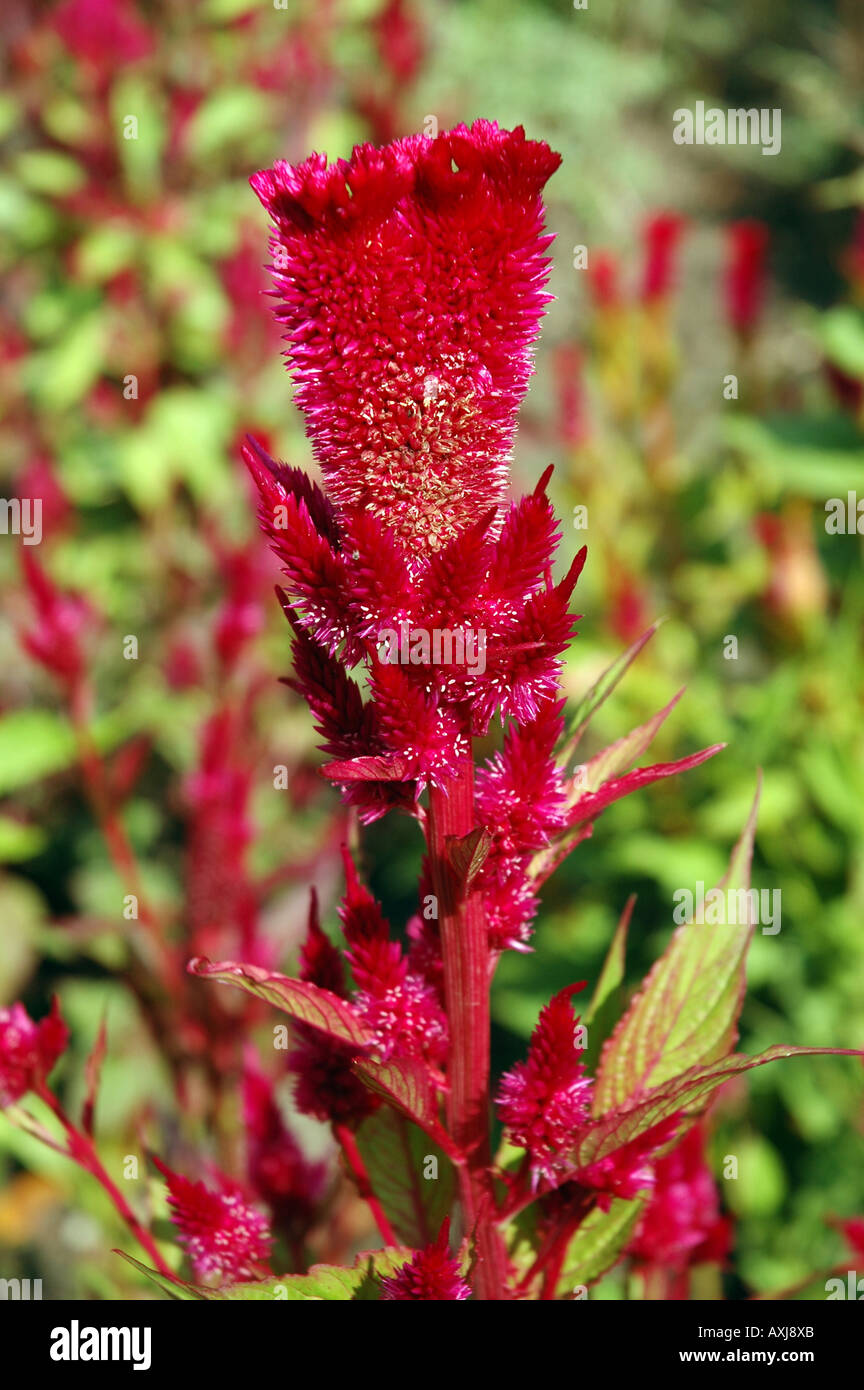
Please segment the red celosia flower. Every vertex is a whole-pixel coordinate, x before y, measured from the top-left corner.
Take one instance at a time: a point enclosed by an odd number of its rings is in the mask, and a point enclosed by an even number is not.
[[[768,228],[757,220],[744,220],[732,224],[728,230],[728,259],[724,286],[727,317],[734,331],[743,337],[749,336],[756,326],[762,306],[765,284],[765,261],[769,238]]]
[[[225,596],[217,618],[214,636],[216,651],[225,670],[233,669],[247,644],[260,630],[263,624],[262,596],[265,574],[258,548],[249,544],[235,548],[227,547],[214,539],[214,547],[226,589]]]
[[[128,64],[148,55],[153,49],[153,38],[138,16],[131,0],[65,0],[52,15],[51,20],[53,26],[71,53],[88,61],[97,69],[111,69]]]
[[[720,1216],[716,1184],[705,1160],[705,1136],[703,1126],[697,1125],[691,1128],[680,1142],[654,1165],[653,1195],[642,1215],[628,1252],[643,1261],[679,1270],[691,1265],[723,1259],[728,1251],[731,1234],[730,1222]]]
[[[22,566],[28,591],[36,616],[35,623],[21,633],[21,642],[32,658],[63,682],[73,686],[84,671],[84,656],[80,639],[91,612],[89,605],[76,595],[61,592],[28,548],[22,548]]]
[[[503,750],[478,772],[476,794],[478,817],[492,835],[492,844],[478,876],[478,884],[484,892],[490,942],[494,949],[518,948],[525,943],[536,908],[536,897],[529,878],[528,867],[534,851],[549,843],[550,835],[566,823],[566,801],[563,775],[554,758],[554,748],[563,731],[563,701],[547,701],[532,722],[508,725]]]
[[[331,166],[318,154],[294,169],[281,160],[251,182],[273,221],[274,282],[300,405],[331,495],[344,519],[368,511],[385,521],[411,554],[437,549],[502,498],[517,409],[531,373],[531,351],[543,309],[549,237],[543,235],[541,189],[561,161],[544,143],[527,141],[521,128],[508,132],[480,120],[469,129],[461,126],[434,139],[417,134],[380,149],[365,145]]]
[[[605,310],[618,307],[621,301],[619,285],[619,267],[617,259],[611,252],[598,250],[592,252],[588,262],[587,273],[587,282],[595,308]]]
[[[246,1055],[243,1082],[243,1116],[247,1145],[247,1168],[249,1183],[257,1195],[271,1210],[274,1224],[290,1242],[300,1240],[317,1218],[317,1208],[326,1184],[326,1164],[308,1162],[285,1124],[275,1097],[272,1080],[261,1069],[253,1052]]]
[[[645,260],[641,295],[643,303],[652,303],[665,299],[674,287],[677,267],[677,252],[680,239],[685,224],[683,218],[671,213],[661,213],[650,219],[644,228]]]
[[[54,467],[45,455],[36,455],[18,479],[17,490],[18,498],[38,500],[41,505],[41,532],[43,538],[60,533],[65,527],[71,515],[71,504],[63,489]]]
[[[657,1151],[675,1137],[680,1121],[679,1115],[675,1114],[662,1121],[633,1140],[619,1147],[603,1158],[572,1173],[572,1180],[584,1187],[595,1189],[598,1194],[597,1203],[602,1210],[608,1210],[614,1195],[628,1200],[653,1189],[655,1172],[653,1158]]]
[[[58,1000],[54,997],[49,1015],[37,1024],[31,1020],[23,1006],[18,1002],[7,1008],[0,1009],[0,1108],[11,1105],[45,1081],[68,1043],[69,1032],[60,1015]]]
[[[864,1260],[864,1218],[854,1218],[837,1224],[849,1243],[850,1249],[856,1258]]]
[[[166,1179],[173,1224],[177,1227],[181,1243],[189,1256],[196,1278],[229,1282],[260,1277],[266,1270],[271,1239],[266,1218],[249,1203],[241,1188],[223,1175],[217,1175],[218,1191],[208,1189],[203,1182],[194,1182],[174,1172],[154,1156],[154,1163]]]
[[[356,1007],[376,1035],[376,1045],[385,1059],[395,1052],[402,1056],[419,1056],[438,1064],[445,1060],[447,1051],[447,1021],[436,989],[410,970],[399,943],[390,940],[389,927],[376,900],[358,880],[348,851],[343,854],[346,868],[347,889],[340,913],[348,949],[347,954],[357,988],[354,1000]]]
[[[543,1008],[531,1039],[528,1057],[502,1077],[497,1102],[499,1114],[513,1142],[529,1151],[534,1177],[551,1176],[588,1117],[592,1084],[576,1045],[576,1026],[579,1020],[574,1015],[570,1000],[574,993],[584,987],[584,983],[565,987]]]
[[[459,1263],[449,1252],[449,1219],[445,1219],[437,1239],[400,1268],[394,1276],[381,1277],[382,1301],[461,1301],[470,1297],[470,1287],[462,1276]]]

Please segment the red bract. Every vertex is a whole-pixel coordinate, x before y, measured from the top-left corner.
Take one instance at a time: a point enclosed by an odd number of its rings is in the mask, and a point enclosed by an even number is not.
[[[522,129],[503,131],[494,123],[479,121],[433,138],[412,136],[380,149],[365,145],[331,166],[317,154],[295,168],[281,161],[251,181],[273,221],[273,275],[280,318],[289,341],[287,357],[298,386],[296,396],[334,501],[344,519],[367,510],[384,521],[412,556],[440,547],[502,497],[518,407],[531,373],[531,351],[547,295],[542,289],[547,263],[540,191],[561,160],[545,144],[526,140]]]
[[[96,69],[110,69],[136,61],[150,54],[154,45],[152,36],[139,17],[131,0],[65,0],[52,15],[51,23],[71,53],[89,62]]]
[[[769,239],[768,227],[754,219],[732,223],[728,230],[728,259],[724,286],[726,312],[730,325],[741,337],[748,337],[756,329],[764,298],[766,269],[765,263]]]
[[[382,1301],[461,1301],[470,1297],[470,1287],[462,1276],[458,1261],[451,1256],[448,1249],[449,1220],[444,1222],[438,1238],[423,1250],[419,1252],[394,1275],[381,1278]]]
[[[221,1175],[217,1176],[218,1190],[208,1189],[203,1182],[194,1182],[174,1172],[157,1157],[153,1161],[166,1179],[173,1222],[179,1233],[180,1241],[189,1256],[196,1278],[224,1282],[260,1277],[269,1257],[270,1235],[265,1217],[250,1204],[239,1186]]]
[[[399,943],[389,940],[389,928],[375,899],[357,880],[350,857],[345,854],[348,887],[340,914],[348,950],[347,955],[357,988],[354,1002],[363,1019],[373,1031],[380,1053],[385,1060],[396,1051],[402,1057],[422,1056],[436,1063],[444,1062],[447,1049],[447,1023],[435,990],[421,978],[411,973]]]
[[[644,229],[645,260],[641,294],[643,302],[652,303],[667,298],[675,285],[677,273],[677,251],[685,223],[682,217],[669,213],[660,213],[649,220]]]
[[[31,657],[58,679],[71,686],[77,682],[84,670],[84,656],[81,639],[91,613],[90,605],[76,595],[61,592],[26,545],[22,550],[22,567],[29,596],[35,612],[35,622],[21,633],[21,641]]]
[[[570,999],[584,984],[566,987],[544,1007],[532,1036],[528,1057],[503,1076],[497,1100],[499,1114],[513,1142],[527,1150],[535,1176],[551,1176],[588,1115],[591,1098],[591,1080],[586,1074],[577,1039],[578,1018],[574,1016]]]
[[[731,1224],[720,1216],[716,1184],[705,1160],[705,1132],[703,1126],[694,1126],[670,1152],[658,1160],[654,1166],[652,1198],[645,1209],[634,1237],[628,1249],[631,1254],[648,1264],[658,1264],[675,1271],[682,1271],[689,1265],[724,1259],[730,1244]]]
[[[41,1086],[65,1049],[69,1038],[69,1032],[60,1015],[58,1000],[54,997],[49,1015],[37,1024],[29,1016],[23,1006],[17,1002],[10,1007],[0,1009],[0,1109],[13,1104],[31,1091]]]

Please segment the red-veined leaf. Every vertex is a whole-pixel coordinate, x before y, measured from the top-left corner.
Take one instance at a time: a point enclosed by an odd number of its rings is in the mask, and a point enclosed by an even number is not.
[[[737,1020],[744,994],[746,954],[753,926],[748,920],[738,925],[710,926],[695,921],[678,927],[662,957],[654,966],[603,1049],[595,1085],[594,1116],[628,1105],[643,1093],[692,1068],[712,1061],[730,1051],[737,1037]],[[743,832],[732,853],[728,870],[718,887],[722,890],[749,886],[759,793],[758,789]]]
[[[337,1040],[366,1050],[374,1041],[374,1035],[360,1018],[352,1004],[327,990],[314,985],[254,966],[227,961],[212,964],[204,958],[195,958],[186,966],[190,973],[201,977],[237,987],[274,1006],[301,1023],[314,1027]]]

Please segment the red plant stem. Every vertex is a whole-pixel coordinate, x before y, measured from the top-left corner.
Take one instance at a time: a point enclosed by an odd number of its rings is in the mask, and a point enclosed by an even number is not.
[[[490,1049],[490,957],[482,898],[479,892],[461,891],[449,864],[448,838],[461,838],[475,828],[473,760],[469,753],[456,777],[444,788],[431,788],[427,829],[429,856],[434,889],[437,897],[444,970],[445,1003],[450,1027],[449,1096],[449,1124],[451,1136],[465,1159],[458,1169],[464,1229],[475,1238],[478,1258],[474,1280],[474,1294],[481,1300],[505,1299],[506,1255],[497,1225],[491,1177],[489,1118]]]
[[[399,1243],[375,1193],[367,1170],[361,1155],[353,1132],[345,1124],[334,1124],[334,1131],[359,1192],[369,1206],[379,1231],[386,1245],[396,1247]]]
[[[162,1257],[151,1234],[141,1223],[105,1169],[91,1139],[76,1127],[66,1114],[59,1099],[45,1086],[39,1088],[39,1094],[61,1123],[68,1136],[67,1155],[92,1175],[100,1184],[110,1199],[118,1213],[159,1272],[173,1280],[176,1276]]]

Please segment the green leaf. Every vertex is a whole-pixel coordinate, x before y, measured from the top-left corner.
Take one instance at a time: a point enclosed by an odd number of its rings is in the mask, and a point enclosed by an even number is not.
[[[607,1212],[595,1205],[569,1238],[556,1287],[555,1297],[565,1299],[580,1285],[589,1286],[615,1264],[627,1245],[644,1204],[641,1199],[627,1200],[613,1197]],[[519,1279],[526,1281],[544,1244],[537,1231],[537,1207],[533,1205],[524,1209],[508,1226],[505,1238],[509,1256]],[[543,1269],[531,1277],[530,1285],[543,1283]]]
[[[685,692],[682,687],[666,706],[644,723],[601,751],[583,765],[576,780],[576,789],[579,795],[598,791],[604,783],[630,768],[648,747],[665,721]]]
[[[364,1059],[354,1062],[354,1069],[364,1083],[394,1106],[410,1120],[416,1123],[447,1152],[454,1157],[456,1153],[449,1136],[440,1123],[437,1093],[427,1065],[419,1058],[403,1058],[381,1063]]]
[[[56,198],[76,192],[86,183],[86,173],[75,159],[59,151],[47,149],[30,149],[20,153],[15,163],[16,174],[26,188]]]
[[[566,740],[559,753],[559,761],[566,761],[574,751],[597,709],[605,702],[635,659],[660,626],[662,619],[653,624],[622,654],[604,671],[577,706],[569,722]]]
[[[637,1104],[614,1110],[589,1124],[569,1154],[570,1173],[597,1162],[644,1135],[649,1130],[680,1111],[685,1116],[680,1133],[704,1110],[713,1092],[725,1082],[742,1073],[776,1060],[797,1056],[829,1055],[862,1056],[861,1052],[848,1049],[775,1045],[759,1055],[732,1054],[703,1066],[696,1066],[653,1089]]]
[[[629,926],[636,900],[635,894],[630,896],[623,911],[591,999],[583,1019],[588,1028],[588,1046],[585,1050],[586,1065],[599,1055],[601,1047],[612,1030],[614,1021],[619,1015],[618,1008],[619,997],[625,971],[626,945]]]
[[[235,986],[276,1007],[297,1021],[314,1027],[335,1039],[363,1049],[374,1043],[374,1035],[361,1020],[351,1004],[325,989],[254,966],[227,961],[212,964],[204,958],[194,958],[188,965],[189,974]]]
[[[415,1248],[423,1247],[438,1236],[443,1219],[451,1212],[455,1193],[455,1171],[450,1161],[437,1145],[415,1125],[389,1107],[381,1107],[358,1128],[356,1139],[374,1191],[396,1235]],[[437,1177],[424,1177],[425,1171],[437,1171]],[[427,1161],[433,1158],[437,1161],[434,1166]]]
[[[353,1268],[325,1265],[313,1265],[305,1275],[288,1274],[216,1288],[192,1284],[175,1277],[165,1276],[118,1249],[115,1253],[120,1255],[172,1298],[181,1301],[378,1301],[380,1297],[379,1277],[392,1275],[414,1254],[412,1249],[389,1249],[357,1255]]]
[[[695,920],[679,927],[604,1048],[595,1086],[594,1113],[596,1117],[621,1107],[673,1077],[723,1056],[734,1044],[745,983],[745,960],[752,929],[750,921],[737,925],[708,926]],[[731,857],[729,868],[718,888],[725,893],[727,889],[748,888],[759,794],[758,789],[748,821]]]
[[[40,853],[46,842],[46,834],[37,826],[29,825],[10,816],[0,815],[0,862],[8,863],[25,861]]]
[[[5,714],[0,721],[0,794],[6,794],[41,778],[65,769],[76,761],[77,747],[73,730],[66,720],[48,711],[33,709],[22,709]]]
[[[605,1212],[596,1206],[584,1220],[568,1245],[555,1295],[560,1298],[572,1293],[576,1285],[587,1286],[594,1282],[616,1263],[629,1241],[644,1204],[641,1200],[614,1198]]]
[[[58,340],[43,350],[31,355],[26,365],[26,382],[38,405],[47,411],[56,412],[65,410],[79,402],[97,379],[103,367],[107,342],[107,322],[101,310],[96,309],[80,317]]]
[[[634,893],[628,900],[623,911],[585,1016],[586,1024],[594,1019],[623,981],[625,968],[627,935],[636,897]]]
[[[186,137],[191,158],[195,161],[205,161],[223,153],[226,147],[235,146],[259,135],[270,123],[272,107],[267,94],[249,86],[219,86],[199,106],[189,124]]]
[[[820,335],[829,360],[850,376],[864,379],[864,313],[849,304],[832,308],[822,315],[820,321]]]

